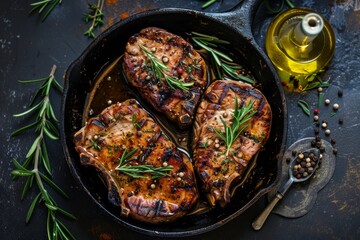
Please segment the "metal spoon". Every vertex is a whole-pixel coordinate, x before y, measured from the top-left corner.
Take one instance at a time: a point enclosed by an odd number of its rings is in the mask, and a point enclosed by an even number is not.
[[[312,148],[302,152],[305,156],[308,153],[313,153],[317,159],[315,166],[313,166],[313,171],[306,176],[307,177],[296,178],[293,173],[293,169],[296,163],[297,156],[290,164],[289,171],[289,180],[279,189],[274,198],[267,206],[257,218],[253,221],[252,226],[255,230],[260,230],[272,210],[280,199],[282,199],[285,194],[290,187],[294,182],[296,183],[303,182],[309,179],[314,173],[317,167],[320,160],[320,154],[319,150],[315,148]]]

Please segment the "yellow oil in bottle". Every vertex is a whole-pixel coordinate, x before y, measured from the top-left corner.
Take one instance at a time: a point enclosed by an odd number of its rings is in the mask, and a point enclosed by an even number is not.
[[[330,24],[318,14],[308,9],[296,8],[292,8],[281,13],[272,21],[267,31],[265,45],[267,54],[277,70],[281,81],[285,88],[290,90],[299,91],[306,89],[311,82],[308,80],[313,80],[317,78],[309,78],[313,74],[319,72],[329,63],[334,53],[335,47],[335,37]]]

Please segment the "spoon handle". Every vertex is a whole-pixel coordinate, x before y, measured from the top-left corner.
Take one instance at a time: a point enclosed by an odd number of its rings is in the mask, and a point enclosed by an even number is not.
[[[258,217],[253,221],[252,226],[254,230],[259,230],[261,229],[263,225],[270,213],[276,205],[279,200],[282,199],[283,196],[279,193],[277,193],[275,197],[266,207]]]

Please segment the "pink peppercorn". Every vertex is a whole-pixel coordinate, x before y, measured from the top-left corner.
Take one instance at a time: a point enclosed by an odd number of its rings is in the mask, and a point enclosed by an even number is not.
[[[314,109],[314,114],[317,115],[318,115],[319,111],[318,109]]]

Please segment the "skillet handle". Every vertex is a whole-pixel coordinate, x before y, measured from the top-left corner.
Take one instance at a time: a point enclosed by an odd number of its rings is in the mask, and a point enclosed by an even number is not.
[[[251,28],[255,14],[258,8],[263,0],[245,0],[241,2],[230,11],[222,13],[204,13],[207,15],[220,21],[221,22],[225,23],[235,29],[239,32],[245,37],[249,40],[255,43]]]

